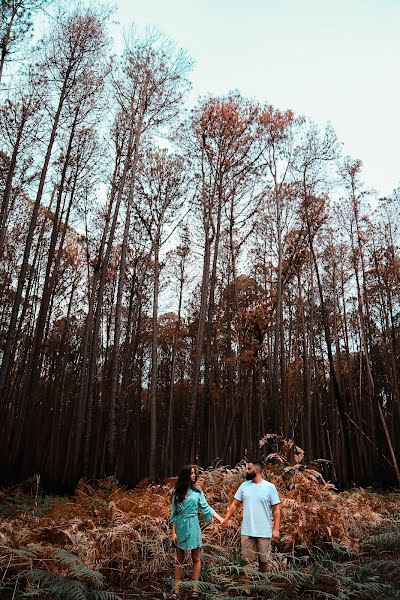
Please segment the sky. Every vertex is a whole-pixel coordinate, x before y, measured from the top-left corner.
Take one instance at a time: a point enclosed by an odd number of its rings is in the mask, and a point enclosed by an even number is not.
[[[307,116],[321,126],[331,123],[343,145],[343,153],[362,160],[364,164],[364,181],[381,195],[389,195],[400,183],[400,74],[400,0],[114,0],[117,7],[115,18],[123,29],[133,22],[140,28],[153,24],[188,52],[195,64],[190,76],[193,86],[189,101],[193,105],[199,96],[210,94],[220,95],[238,89],[243,96],[269,103],[280,109],[292,109],[295,113]]]

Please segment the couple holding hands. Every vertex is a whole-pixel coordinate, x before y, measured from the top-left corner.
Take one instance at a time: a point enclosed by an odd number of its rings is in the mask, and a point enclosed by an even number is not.
[[[199,598],[197,586],[200,577],[202,540],[198,514],[199,509],[208,523],[213,517],[220,523],[222,527],[226,527],[230,518],[243,503],[243,517],[241,529],[241,540],[242,558],[244,562],[252,562],[258,560],[261,572],[267,572],[270,553],[271,539],[279,540],[280,512],[280,500],[275,486],[262,478],[262,462],[258,460],[246,462],[246,481],[240,485],[234,496],[234,500],[223,518],[210,507],[201,489],[196,486],[198,475],[197,469],[191,465],[185,466],[179,474],[172,498],[171,520],[172,532],[172,541],[176,550],[175,579],[175,586],[170,598],[174,600],[178,598],[179,588],[183,573],[183,564],[186,552],[191,551],[193,566],[193,579],[194,585],[191,598]]]

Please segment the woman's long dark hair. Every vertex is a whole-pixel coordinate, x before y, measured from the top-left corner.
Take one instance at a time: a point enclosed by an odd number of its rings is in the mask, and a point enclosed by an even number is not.
[[[179,473],[177,481],[175,486],[174,499],[176,503],[183,502],[190,487],[194,491],[200,493],[200,489],[191,481],[190,476],[192,468],[195,470],[196,478],[196,482],[198,478],[198,472],[196,468],[192,465],[185,465]]]

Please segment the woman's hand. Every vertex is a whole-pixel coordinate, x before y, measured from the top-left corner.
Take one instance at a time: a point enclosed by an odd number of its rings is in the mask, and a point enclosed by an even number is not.
[[[173,545],[176,545],[177,541],[177,535],[175,531],[173,531],[171,535],[171,540]]]
[[[224,519],[217,513],[215,513],[214,516],[217,521],[221,524],[222,523]]]

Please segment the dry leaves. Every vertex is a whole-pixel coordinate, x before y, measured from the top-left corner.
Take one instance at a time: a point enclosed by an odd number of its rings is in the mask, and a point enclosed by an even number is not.
[[[34,509],[7,514],[0,524],[0,550],[8,556],[11,549],[35,548],[36,561],[46,560],[52,547],[64,548],[78,555],[87,566],[100,571],[120,586],[128,585],[141,578],[172,571],[173,553],[170,546],[169,516],[174,478],[155,485],[143,480],[133,491],[122,487],[112,478],[96,482],[81,481],[73,497],[54,499],[40,516]],[[357,550],[360,541],[375,527],[391,522],[400,512],[400,500],[397,494],[378,495],[368,490],[359,489],[338,494],[331,483],[325,482],[318,468],[318,460],[308,467],[302,463],[304,452],[292,442],[272,435],[263,442],[276,445],[270,453],[264,476],[277,486],[282,502],[282,536],[280,544],[281,551],[292,551],[299,546],[310,549],[314,546],[341,544]],[[209,502],[220,514],[224,514],[244,476],[244,462],[233,468],[221,466],[201,471],[199,482]],[[239,510],[231,520],[232,524],[227,530],[221,530],[215,521],[208,525],[203,524],[203,542],[211,547],[220,546],[226,548],[227,556],[238,551],[241,515]],[[3,492],[3,500],[7,500],[7,493]]]

